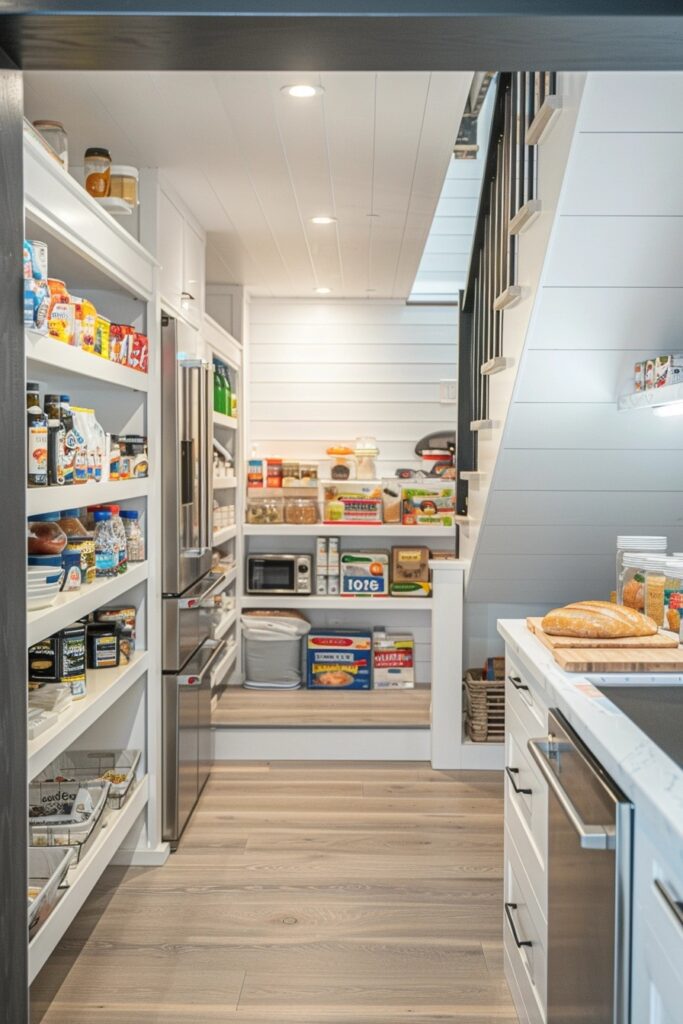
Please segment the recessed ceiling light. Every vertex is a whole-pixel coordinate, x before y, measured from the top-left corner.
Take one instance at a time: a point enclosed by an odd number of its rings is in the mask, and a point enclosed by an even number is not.
[[[322,286],[315,289],[316,294],[322,295],[326,295],[331,293],[331,288]]]
[[[338,222],[336,217],[322,215],[320,216],[315,216],[311,218],[311,223],[318,225],[328,225]]]
[[[310,98],[322,94],[324,90],[322,86],[318,86],[307,84],[294,84],[281,87],[282,92],[294,98]]]

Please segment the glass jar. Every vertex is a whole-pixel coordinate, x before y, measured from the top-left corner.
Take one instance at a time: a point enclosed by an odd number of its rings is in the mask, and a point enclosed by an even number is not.
[[[620,571],[617,577],[617,604],[624,605],[642,613],[645,606],[645,567],[647,560],[647,554],[639,552],[620,552]]]
[[[659,628],[663,627],[665,618],[666,556],[648,554],[645,565],[645,604],[644,613],[653,620]]]
[[[250,497],[247,501],[247,506],[246,513],[247,523],[257,525],[267,525],[282,524],[284,521],[284,502],[282,498],[264,498]]]
[[[312,498],[287,498],[285,502],[285,522],[289,524],[302,525],[311,525],[315,524],[319,521],[319,517],[317,501]]]
[[[107,148],[91,147],[86,150],[84,160],[85,190],[92,196],[96,198],[103,198],[109,196],[111,169],[111,157]]]
[[[119,546],[112,519],[111,513],[106,510],[99,510],[94,512],[95,530],[94,542],[95,546],[96,576],[100,578],[114,577],[119,574]]]
[[[681,627],[683,604],[683,558],[675,557],[666,561],[665,566],[666,579],[665,600],[665,627],[679,635]]]
[[[133,210],[138,204],[138,190],[139,172],[137,168],[131,166],[117,165],[111,165],[109,195],[124,200]]]
[[[52,120],[37,120],[33,122],[33,126],[50,148],[57,156],[64,169],[68,171],[68,135],[62,123]]]
[[[30,516],[28,520],[28,539],[27,543],[29,555],[60,555],[67,544],[67,537],[59,523],[59,513],[54,512]]]
[[[85,538],[89,536],[88,531],[80,518],[80,510],[77,508],[62,511],[59,521],[59,525],[68,538],[76,537]]]
[[[617,540],[616,569],[617,591],[617,604],[627,603],[622,600],[622,592],[619,586],[619,579],[622,573],[623,565],[623,555],[636,552],[666,554],[667,538],[660,536],[640,536],[618,535]]]
[[[146,557],[145,548],[145,540],[140,523],[140,513],[134,510],[121,510],[120,515],[124,526],[127,544],[128,562],[144,562]]]

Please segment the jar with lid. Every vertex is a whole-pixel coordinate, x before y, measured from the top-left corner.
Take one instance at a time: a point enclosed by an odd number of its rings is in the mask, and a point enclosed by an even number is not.
[[[287,498],[285,501],[285,522],[289,524],[304,525],[311,525],[316,524],[319,520],[318,505],[316,500],[312,498]]]
[[[282,524],[284,521],[284,502],[282,498],[264,498],[250,497],[247,501],[246,517],[249,524],[262,525],[267,525]]]
[[[640,552],[666,554],[667,538],[662,536],[641,536],[619,535],[617,539],[616,570],[617,592],[617,603],[625,604],[619,582],[624,567],[623,558],[626,553],[632,554]],[[642,610],[642,605],[638,610]],[[635,607],[633,604],[628,606]]]
[[[66,535],[68,539],[73,538],[85,538],[89,537],[89,533],[80,517],[80,509],[74,508],[62,511],[59,521],[59,525]]]
[[[653,620],[660,629],[664,624],[665,614],[666,562],[666,556],[660,555],[648,554],[645,563],[645,604],[644,613]]]
[[[137,168],[125,165],[111,165],[109,196],[122,199],[133,210],[138,204],[138,190],[139,172]]]
[[[140,522],[140,513],[135,510],[121,510],[120,514],[124,527],[127,545],[128,562],[141,562],[145,561],[145,541]]]
[[[645,606],[645,567],[647,560],[647,554],[639,552],[621,552],[620,562],[621,568],[617,578],[617,604],[624,605],[642,613]]]
[[[29,555],[60,555],[67,544],[67,537],[59,522],[59,513],[53,512],[30,516],[28,520],[28,539],[27,543]]]
[[[119,545],[112,521],[111,511],[101,509],[94,512],[95,532],[94,538],[95,548],[96,574],[97,578],[116,577],[119,573]]]
[[[66,171],[68,171],[68,138],[67,133],[62,123],[54,120],[37,120],[32,123],[35,129],[55,154]]]
[[[683,556],[678,555],[666,560],[664,569],[666,576],[665,603],[665,628],[670,630],[680,635],[683,605]]]
[[[118,563],[118,573],[121,574],[127,571],[127,543],[125,529],[120,514],[120,506],[115,504],[98,506],[95,512],[95,520],[99,509],[105,510],[110,513],[112,529],[117,543]]]
[[[96,198],[103,198],[108,196],[110,191],[111,159],[110,153],[106,148],[94,147],[89,147],[85,153],[84,161],[85,189],[92,196]]]

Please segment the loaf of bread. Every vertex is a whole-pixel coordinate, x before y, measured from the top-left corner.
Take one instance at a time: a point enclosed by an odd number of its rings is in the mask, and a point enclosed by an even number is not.
[[[617,639],[627,637],[640,637],[651,636],[657,633],[657,626],[654,620],[630,608],[604,601],[585,601],[571,604],[563,608],[552,610],[542,619],[542,628],[548,635],[596,639]]]

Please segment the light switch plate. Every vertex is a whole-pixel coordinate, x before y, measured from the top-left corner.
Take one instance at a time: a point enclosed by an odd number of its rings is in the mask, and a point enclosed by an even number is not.
[[[457,402],[458,381],[454,379],[442,379],[439,383],[439,404],[456,404]]]

